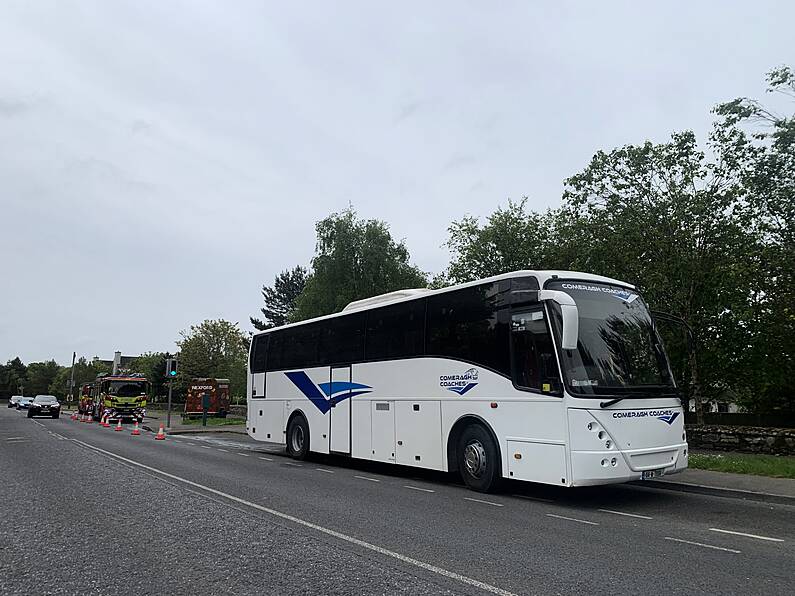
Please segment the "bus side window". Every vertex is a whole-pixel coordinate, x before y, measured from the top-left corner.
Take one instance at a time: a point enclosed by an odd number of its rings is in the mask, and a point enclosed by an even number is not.
[[[511,324],[511,336],[513,352],[513,380],[516,385],[544,393],[559,394],[561,390],[561,386],[551,337],[543,309],[539,308],[533,310],[513,314]]]

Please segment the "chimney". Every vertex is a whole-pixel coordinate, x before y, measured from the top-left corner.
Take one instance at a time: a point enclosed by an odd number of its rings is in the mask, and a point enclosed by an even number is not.
[[[121,353],[120,351],[116,351],[114,355],[112,375],[117,375],[119,372],[120,365],[121,359]]]

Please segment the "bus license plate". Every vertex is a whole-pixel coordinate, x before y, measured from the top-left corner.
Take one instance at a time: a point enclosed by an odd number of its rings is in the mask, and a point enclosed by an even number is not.
[[[650,470],[644,471],[643,470],[641,478],[642,480],[646,480],[660,477],[664,476],[665,470],[663,469],[658,469],[654,470]]]

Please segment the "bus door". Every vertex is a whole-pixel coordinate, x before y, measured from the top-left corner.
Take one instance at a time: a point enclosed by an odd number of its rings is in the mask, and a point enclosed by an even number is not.
[[[350,400],[351,366],[332,367],[330,374],[330,424],[330,451],[339,453],[350,454],[351,450],[351,405]]]

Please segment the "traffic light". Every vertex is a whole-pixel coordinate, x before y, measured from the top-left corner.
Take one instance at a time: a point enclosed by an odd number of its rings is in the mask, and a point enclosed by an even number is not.
[[[177,373],[177,358],[170,358],[166,360],[166,378],[172,378],[176,377]]]

